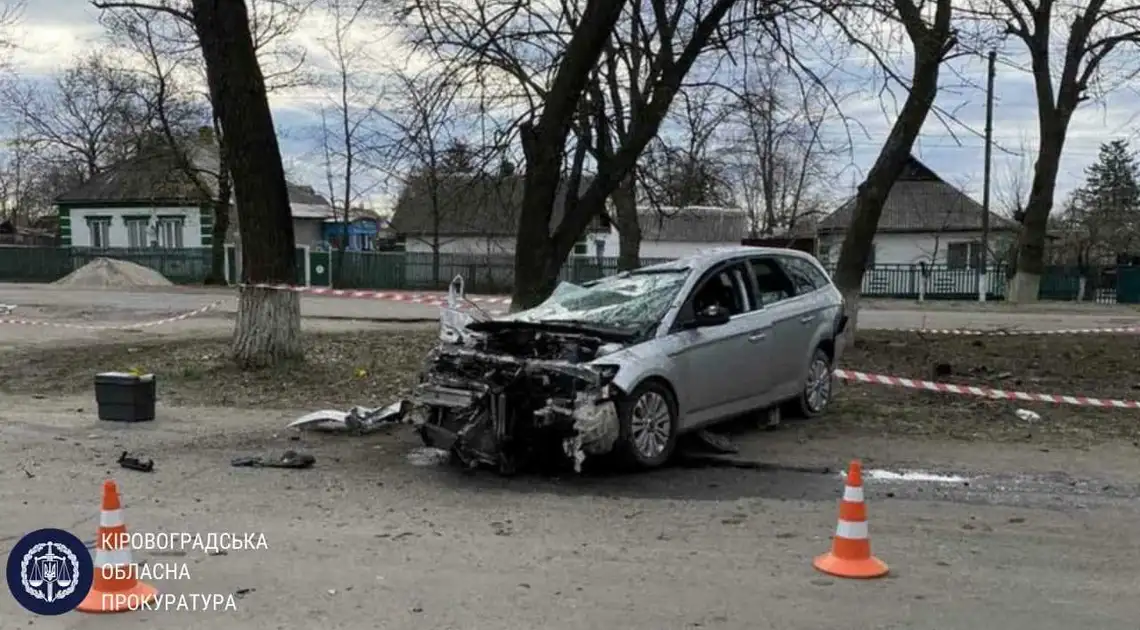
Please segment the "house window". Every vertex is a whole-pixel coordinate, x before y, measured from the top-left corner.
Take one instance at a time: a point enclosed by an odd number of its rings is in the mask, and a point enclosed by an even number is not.
[[[128,248],[144,248],[148,246],[149,242],[148,234],[149,232],[149,218],[143,217],[123,218],[127,229],[128,243]]]
[[[184,218],[180,217],[160,217],[157,222],[157,229],[158,243],[159,247],[177,249],[184,247]]]
[[[826,267],[830,265],[830,253],[831,247],[827,244],[819,244],[818,247],[817,259]]]
[[[980,262],[981,244],[974,242],[948,243],[946,256],[947,266],[951,269],[978,269]]]
[[[573,255],[580,256],[585,256],[589,254],[588,245],[588,240],[587,235],[583,235],[574,246],[573,251]]]
[[[369,235],[365,234],[356,234],[351,236],[350,245],[348,249],[359,251],[371,251],[373,248],[373,242]]]
[[[87,223],[90,233],[90,246],[93,248],[106,248],[110,247],[110,231],[111,219],[108,217],[87,217]]]

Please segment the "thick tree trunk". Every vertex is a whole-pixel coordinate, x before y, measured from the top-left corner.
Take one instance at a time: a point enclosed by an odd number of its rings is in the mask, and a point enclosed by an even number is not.
[[[240,0],[193,0],[194,26],[202,49],[211,94],[216,97],[215,112],[222,128],[224,159],[230,168],[239,218],[243,261],[243,274],[250,283],[295,284],[295,240],[284,171],[262,74],[253,44],[246,4]],[[242,287],[232,349],[236,364],[247,369],[273,365],[281,360],[301,357],[299,294]]]
[[[300,305],[297,293],[270,289],[243,287],[240,295],[236,326],[232,341],[232,350],[241,365],[248,367],[261,367],[299,358],[301,344],[300,327]]]
[[[1016,271],[1007,288],[1006,299],[1012,303],[1026,303],[1039,301],[1040,280],[1044,270],[1048,217],[1052,210],[1060,161],[1069,119],[1065,117],[1042,125],[1042,137],[1034,170],[1034,176],[1017,243]]]
[[[640,266],[640,245],[642,237],[636,203],[636,189],[632,175],[616,190],[612,198],[615,206],[615,225],[619,238],[619,248],[617,265],[619,271],[631,270]]]
[[[519,129],[527,165],[524,177],[524,192],[515,252],[514,276],[515,284],[512,296],[512,311],[525,310],[542,302],[556,288],[562,259],[557,258],[550,230],[551,216],[561,178],[561,147],[548,146],[539,140],[536,126],[526,125]],[[574,191],[567,194],[578,194]]]
[[[858,311],[864,273],[873,245],[873,241],[885,202],[911,154],[914,143],[924,124],[936,96],[941,62],[951,41],[949,31],[949,8],[940,3],[938,11],[946,30],[941,38],[931,31],[926,34],[927,41],[915,41],[916,51],[911,88],[900,112],[875,162],[858,189],[851,222],[846,231],[836,269],[835,282],[846,300],[849,319],[845,335],[845,346],[853,346],[857,327]]]

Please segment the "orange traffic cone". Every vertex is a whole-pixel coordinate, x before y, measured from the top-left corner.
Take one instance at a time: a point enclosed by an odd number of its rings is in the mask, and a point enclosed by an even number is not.
[[[137,579],[138,566],[133,564],[126,526],[122,516],[122,510],[116,483],[108,479],[103,486],[102,504],[94,560],[94,576],[91,590],[79,605],[78,610],[91,613],[111,613],[137,609],[146,603],[153,601],[158,593],[156,588]]]
[[[876,578],[888,574],[888,566],[871,553],[862,483],[861,464],[857,459],[850,464],[839,512],[838,523],[831,551],[814,559],[813,566],[818,570],[831,575],[848,578]]]

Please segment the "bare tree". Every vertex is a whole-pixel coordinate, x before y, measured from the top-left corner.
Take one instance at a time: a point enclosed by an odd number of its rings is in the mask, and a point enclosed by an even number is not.
[[[794,231],[798,225],[816,219],[822,205],[816,190],[829,177],[828,164],[845,149],[840,143],[825,142],[823,129],[838,118],[837,104],[843,96],[825,86],[830,76],[823,74],[816,80],[803,80],[774,54],[747,56],[740,89],[734,96],[734,110],[726,126],[727,136],[723,152],[732,180],[735,195],[749,216],[750,236],[756,238],[783,230]]]
[[[459,204],[478,204],[487,200],[473,197],[485,192],[473,174],[480,172],[489,159],[488,147],[479,147],[476,152],[462,139],[471,120],[471,106],[465,98],[464,85],[471,85],[469,73],[460,68],[429,66],[421,69],[392,68],[387,75],[390,89],[386,106],[376,112],[387,132],[380,135],[372,153],[372,162],[399,186],[400,204],[426,204],[431,224],[425,235],[411,237],[423,240],[432,250],[432,278],[434,283],[440,283],[440,258],[443,241],[443,229],[456,212]]]
[[[239,215],[244,279],[249,284],[242,286],[233,341],[234,360],[243,368],[265,367],[287,359],[301,358],[299,294],[250,286],[257,284],[292,284],[295,280],[295,239],[285,176],[267,95],[265,78],[260,67],[250,17],[244,2],[218,2],[214,0],[193,0],[187,7],[182,3],[148,5],[128,2],[94,2],[100,9],[147,9],[170,15],[192,25],[203,56],[211,101],[225,138],[223,152],[233,178],[235,200]]]
[[[122,43],[143,61],[142,80],[137,83],[137,95],[155,115],[159,140],[155,149],[173,155],[178,170],[187,177],[203,203],[209,205],[212,219],[211,269],[205,280],[205,284],[225,284],[225,242],[229,224],[232,189],[229,173],[220,150],[215,152],[215,144],[221,141],[219,125],[207,95],[197,94],[186,85],[185,75],[192,76],[197,65],[193,49],[161,30],[163,21],[154,19],[153,12],[136,9],[126,9],[102,14],[101,20],[115,41]]]
[[[136,153],[147,134],[144,130],[153,129],[154,112],[138,98],[139,79],[126,71],[106,52],[94,52],[82,57],[56,77],[48,90],[28,82],[12,84],[4,93],[14,118],[24,126],[27,140],[41,149],[45,158],[60,164],[72,164],[81,180],[89,179],[108,167]]]
[[[1012,302],[1037,301],[1044,262],[1048,222],[1053,206],[1060,163],[1069,125],[1078,106],[1095,95],[1103,94],[1136,78],[1136,57],[1121,55],[1123,50],[1140,43],[1140,5],[1096,0],[1072,3],[1053,0],[985,0],[972,13],[1001,28],[1024,46],[1029,56],[1037,103],[1039,140],[1030,191],[1023,214],[1017,217],[1022,226],[1018,241],[1016,270],[1005,297]]]
[[[332,93],[330,105],[321,107],[321,147],[330,201],[339,218],[343,232],[337,243],[337,258],[332,269],[343,270],[352,210],[376,184],[363,184],[360,175],[371,134],[378,103],[383,97],[383,91],[361,71],[365,66],[375,66],[360,35],[372,26],[364,21],[369,0],[327,0],[326,8],[333,21],[332,31],[321,39],[321,44],[330,58],[332,67],[320,80]]]
[[[997,172],[993,186],[993,195],[997,211],[1004,216],[1011,218],[1015,218],[1023,215],[1028,197],[1031,182],[1033,175],[1032,150],[1027,139],[1022,138],[1013,160],[1007,161]]]
[[[666,120],[672,128],[671,133],[662,131],[650,144],[643,153],[638,175],[642,183],[643,197],[651,207],[726,206],[731,204],[731,190],[726,166],[717,150],[718,135],[732,111],[723,91],[714,85],[696,85],[680,91]]]
[[[161,0],[153,4],[92,2],[96,6],[120,9],[102,14],[101,20],[120,44],[142,59],[148,76],[149,100],[154,104],[162,94],[163,107],[176,104],[171,92],[184,76],[209,85],[194,25],[188,18],[187,0]],[[203,128],[212,130],[214,148],[187,152],[186,139],[167,130],[160,133],[178,159],[179,167],[211,201],[212,211],[211,248],[211,270],[206,279],[206,284],[225,284],[225,247],[230,234],[233,199],[232,175],[226,162],[225,139],[213,103],[214,97],[208,93],[196,98],[178,89],[177,109],[185,113],[190,105]],[[290,39],[313,0],[251,0],[247,2],[255,50],[264,73],[267,92],[280,91],[311,84],[313,79],[305,64],[305,48]],[[208,104],[204,115],[199,99]],[[172,107],[167,119],[177,118]]]
[[[16,48],[13,36],[20,22],[25,5],[25,0],[9,0],[0,10],[0,71],[8,71],[9,53]]]
[[[846,230],[834,280],[846,300],[849,318],[847,341],[853,341],[864,272],[883,207],[895,182],[902,173],[915,141],[933,107],[938,88],[941,67],[958,42],[951,22],[953,0],[935,0],[932,10],[923,0],[877,0],[867,5],[858,5],[855,9],[832,13],[840,30],[875,58],[891,79],[907,88],[907,96],[873,165],[858,188],[851,224]],[[881,51],[892,44],[860,39],[859,24],[868,24],[867,31],[879,29],[883,20],[902,28],[914,54],[908,81],[895,73]]]
[[[0,153],[0,221],[7,220],[17,225],[28,222],[35,212],[34,189],[37,163],[36,146],[25,136],[23,124],[17,121],[13,126],[11,136],[5,140],[3,149]]]
[[[547,297],[556,284],[560,268],[591,221],[603,213],[607,199],[631,175],[645,147],[657,133],[675,95],[698,59],[710,50],[719,48],[745,28],[764,29],[770,16],[750,13],[753,5],[732,0],[646,1],[635,13],[642,26],[642,41],[653,52],[645,57],[646,99],[628,118],[626,138],[612,147],[611,157],[595,158],[598,173],[584,185],[583,172],[591,142],[572,142],[571,132],[589,111],[599,109],[597,72],[628,2],[621,0],[596,0],[582,4],[565,1],[560,7],[508,0],[442,1],[410,0],[407,8],[416,43],[471,67],[492,70],[503,80],[511,80],[530,105],[518,129],[525,162],[523,203],[515,252],[515,283],[512,308],[527,308]],[[569,192],[561,218],[551,233],[553,206],[561,186]],[[597,134],[604,142],[609,133]],[[604,122],[605,115],[592,118]]]

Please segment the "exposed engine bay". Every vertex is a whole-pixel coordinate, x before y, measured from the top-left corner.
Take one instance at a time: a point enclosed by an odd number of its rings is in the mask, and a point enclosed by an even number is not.
[[[620,432],[614,394],[618,393],[608,382],[614,376],[605,366],[587,365],[596,358],[623,347],[619,336],[587,333],[568,326],[522,322],[487,321],[471,323],[431,351],[412,397],[418,430],[426,445],[450,451],[467,466],[491,465],[506,475],[531,462],[550,462],[554,456],[580,470],[587,455],[604,454],[613,448]]]

